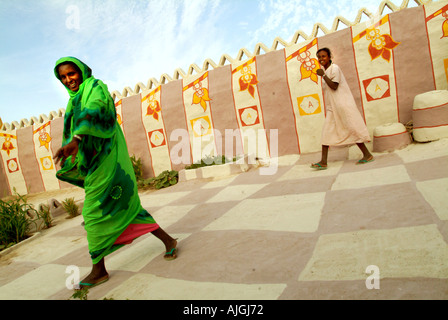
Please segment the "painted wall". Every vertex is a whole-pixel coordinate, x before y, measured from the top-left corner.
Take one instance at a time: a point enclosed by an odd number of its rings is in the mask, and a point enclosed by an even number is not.
[[[321,151],[320,138],[325,115],[325,106],[320,79],[315,73],[319,65],[315,55],[319,48],[330,47],[333,53],[333,62],[339,65],[343,71],[371,135],[376,127],[389,123],[406,123],[412,119],[413,101],[415,96],[428,91],[448,89],[448,1],[444,0],[404,9],[321,36],[285,45],[283,49],[268,50],[263,54],[252,55],[242,51],[248,57],[214,66],[213,70],[205,69],[153,87],[136,86],[137,90],[129,96],[113,93],[116,103],[118,119],[127,140],[129,153],[142,159],[146,177],[155,176],[165,170],[178,170],[209,155],[225,155],[229,157],[246,154],[254,154],[261,158]],[[0,196],[12,194],[14,187],[19,194],[35,193],[63,188],[71,185],[56,180],[56,169],[52,156],[60,146],[62,138],[63,114],[60,110],[40,119],[3,125],[0,135]],[[442,126],[448,126],[446,118]]]

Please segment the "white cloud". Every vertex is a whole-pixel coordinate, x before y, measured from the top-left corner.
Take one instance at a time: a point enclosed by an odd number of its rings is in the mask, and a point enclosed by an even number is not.
[[[259,10],[267,13],[263,20],[258,28],[251,31],[251,35],[253,39],[253,43],[262,42],[270,48],[274,39],[278,36],[284,40],[290,42],[296,31],[301,31],[310,36],[313,30],[314,24],[318,22],[324,25],[327,29],[331,30],[334,21],[337,16],[342,16],[351,21],[354,21],[360,8],[365,7],[373,13],[377,11],[381,0],[365,0],[361,1],[357,0],[334,1],[320,0],[263,0],[259,5]]]
[[[134,21],[139,21],[140,30],[146,31],[127,35],[124,39],[115,44],[120,50],[118,55],[110,54],[110,58],[118,56],[127,58],[115,62],[113,70],[107,75],[110,89],[121,92],[126,85],[133,89],[137,83],[142,82],[145,86],[150,78],[155,78],[158,82],[162,74],[168,74],[171,78],[178,67],[187,73],[189,65],[195,62],[200,68],[205,59],[211,54],[217,55],[222,41],[216,34],[217,30],[214,22],[217,15],[217,1],[206,6],[203,1],[166,1],[163,8],[157,2],[140,12],[133,11],[131,15]],[[164,13],[160,15],[162,8]]]

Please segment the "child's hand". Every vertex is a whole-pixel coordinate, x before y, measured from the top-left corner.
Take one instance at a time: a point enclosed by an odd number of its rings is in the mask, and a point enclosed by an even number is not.
[[[325,74],[324,70],[322,69],[317,69],[316,71],[317,75],[322,76],[326,75]]]

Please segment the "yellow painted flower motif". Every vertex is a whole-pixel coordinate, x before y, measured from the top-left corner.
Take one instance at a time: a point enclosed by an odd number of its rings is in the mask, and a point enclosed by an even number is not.
[[[207,108],[207,106],[206,102],[211,100],[209,96],[208,90],[206,88],[202,88],[202,86],[201,82],[198,83],[193,85],[194,92],[193,96],[193,100],[192,103],[195,104],[200,104],[204,111],[205,112]]]
[[[440,38],[448,37],[448,10],[443,12],[442,11],[442,15],[445,19],[442,24],[442,37]]]
[[[49,144],[52,139],[48,133],[44,130],[41,130],[39,134],[39,138],[40,146],[45,146],[48,151],[49,149]]]
[[[302,63],[300,67],[301,78],[300,81],[307,78],[310,78],[313,82],[318,83],[318,80],[317,71],[319,68],[319,63],[316,58],[311,58],[311,54],[308,50],[301,53],[297,56],[297,59]]]

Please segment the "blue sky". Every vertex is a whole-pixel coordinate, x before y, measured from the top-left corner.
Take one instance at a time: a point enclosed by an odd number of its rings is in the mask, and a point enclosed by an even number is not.
[[[311,35],[314,24],[319,21],[330,30],[337,15],[354,22],[360,8],[366,8],[375,15],[382,0],[153,0],[0,0],[0,117],[5,122],[18,121],[65,108],[68,98],[67,92],[53,74],[54,62],[62,56],[76,56],[92,68],[94,76],[104,81],[111,92],[115,90],[121,93],[127,85],[133,90],[138,81],[146,85],[150,78],[158,79],[165,73],[172,77],[176,69],[180,68],[186,72],[191,64],[196,63],[201,69],[205,59],[209,58],[218,63],[223,53],[235,58],[242,47],[253,53],[256,44],[261,42],[270,48],[275,38],[280,37],[289,43],[297,29]],[[398,7],[403,0],[392,0]],[[411,0],[408,7],[417,6]],[[344,29],[346,25],[340,24],[338,30]],[[391,13],[387,7],[384,13]],[[364,16],[362,21],[369,20]]]

